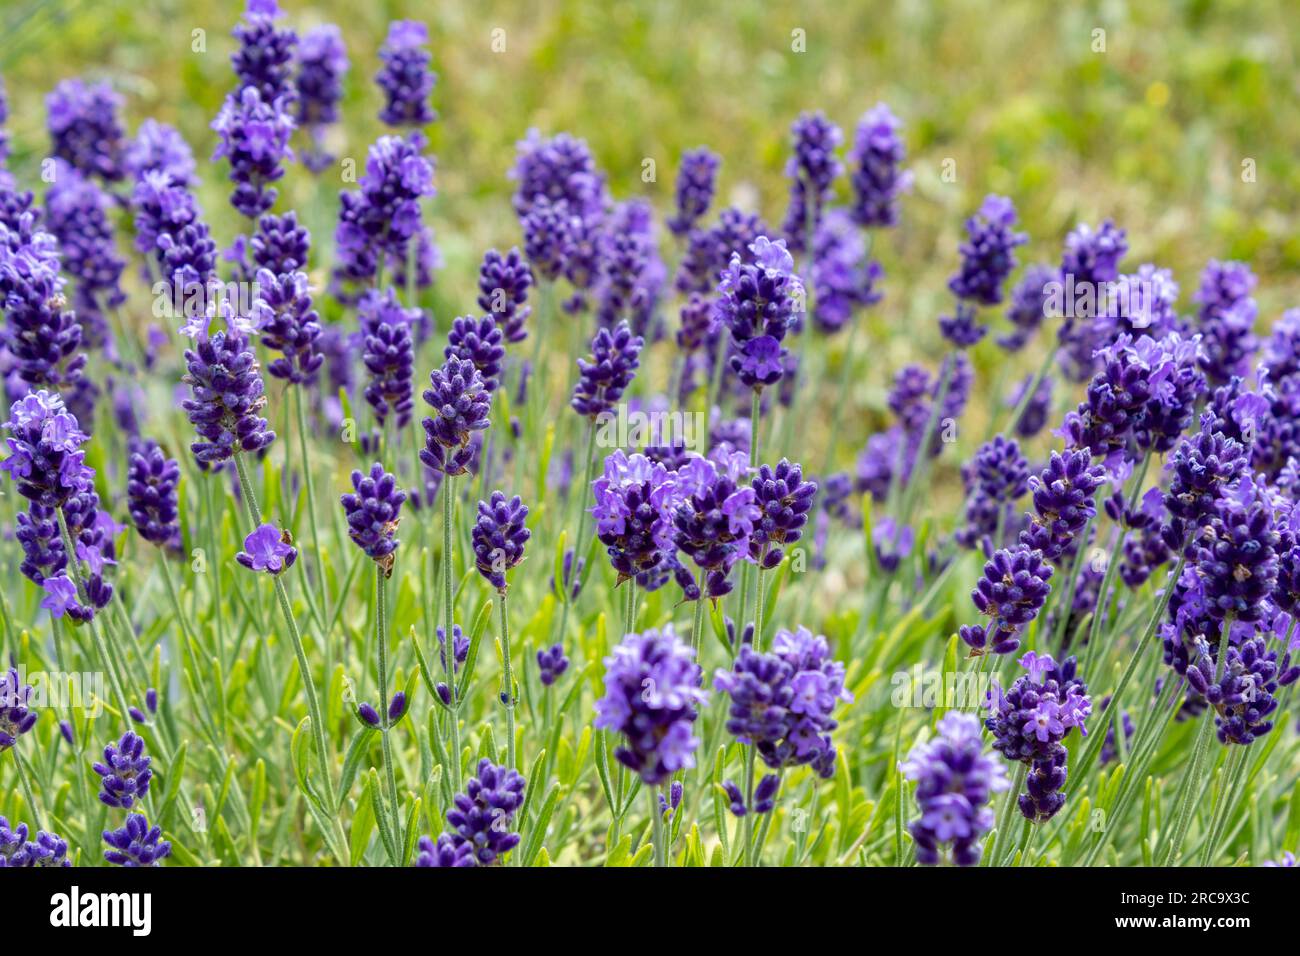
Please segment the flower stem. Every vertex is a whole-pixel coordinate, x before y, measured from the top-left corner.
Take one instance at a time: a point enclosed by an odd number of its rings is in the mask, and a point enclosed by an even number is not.
[[[443,498],[443,543],[442,566],[445,640],[443,653],[445,677],[451,698],[449,709],[449,753],[451,777],[454,792],[458,792],[460,787],[459,705],[454,664],[455,653],[453,632],[454,620],[454,603],[452,581],[452,527],[454,508],[453,476],[445,473],[440,491]]]
[[[385,775],[391,806],[393,834],[401,834],[400,809],[389,731],[387,653],[388,633],[386,599],[386,571],[376,562],[376,638],[381,726],[381,744]],[[402,861],[394,857],[393,865],[400,865]]]
[[[321,594],[324,594],[325,582],[325,564],[323,559],[315,505],[314,483],[308,449],[305,404],[303,396],[304,388],[300,386],[292,389],[294,393],[299,445],[302,462],[308,516],[312,537],[311,543],[316,565],[315,569]],[[308,606],[316,622],[316,626],[324,632],[325,626],[314,601],[308,600]]]
[[[1027,775],[1027,765],[1023,762],[1018,762],[1014,777],[1003,803],[989,853],[983,862],[987,867],[1000,865],[1001,855],[1007,841],[1007,832],[1010,828],[1020,792],[1024,786]]]
[[[273,575],[276,598],[293,646],[300,674],[303,680],[311,726],[311,731],[323,780],[325,784],[321,796],[322,801],[330,799],[334,791],[330,784],[331,764],[325,738],[325,728],[316,688],[300,631],[293,613],[281,575]],[[241,493],[250,521],[255,528],[261,525],[261,517],[242,452],[236,452],[233,456],[241,488]]]
[[[501,694],[501,701],[505,707],[507,734],[507,766],[517,769],[516,752],[516,739],[514,709],[515,705],[514,682],[512,667],[511,648],[507,604],[507,587],[499,588],[502,651],[503,659],[503,688]]]
[[[563,603],[557,640],[562,643],[565,639],[570,608],[577,598],[572,592],[572,583],[579,576],[578,563],[584,556],[584,540],[588,513],[584,505],[591,485],[594,463],[593,459],[596,433],[595,418],[589,420],[584,462],[584,477],[582,486],[576,490],[575,495],[580,511],[577,536],[574,542],[573,555],[568,573],[563,584],[564,592],[567,598]]]
[[[34,797],[24,759],[21,755],[19,746],[15,745],[11,749],[14,757],[17,775],[26,801],[33,816],[37,831],[45,829],[42,812]]]
[[[667,866],[667,860],[665,830],[662,811],[659,805],[659,789],[655,787],[645,787],[651,804],[652,830],[652,839],[654,850],[654,859],[656,867],[662,868]]]

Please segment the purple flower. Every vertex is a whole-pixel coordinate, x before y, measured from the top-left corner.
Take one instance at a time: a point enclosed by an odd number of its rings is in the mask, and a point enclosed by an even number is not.
[[[12,405],[9,419],[3,425],[11,434],[6,440],[10,454],[0,465],[0,470],[8,472],[22,497],[48,508],[59,508],[83,488],[93,471],[84,464],[85,452],[80,449],[87,437],[57,394],[42,390],[30,393]]]
[[[274,206],[277,193],[270,185],[284,175],[283,161],[294,158],[288,142],[295,127],[294,119],[283,109],[283,102],[265,100],[255,87],[248,86],[228,96],[212,127],[218,134],[219,143],[211,159],[227,158],[231,167],[230,180],[236,184],[230,202],[243,216],[254,219]]]
[[[371,378],[363,392],[381,424],[392,414],[396,414],[397,426],[400,430],[409,422],[414,405],[413,391],[414,358],[413,327],[419,316],[418,310],[402,308],[391,286],[383,291],[369,290],[362,295],[358,308],[363,348],[362,360]]]
[[[708,229],[696,228],[688,232],[686,249],[674,280],[675,289],[684,293],[712,293],[718,282],[719,275],[728,265],[733,254],[739,255],[747,262],[753,262],[753,254],[749,247],[759,236],[768,234],[768,229],[756,215],[733,208],[723,209],[716,224]]]
[[[307,271],[310,246],[310,236],[306,228],[300,225],[296,213],[291,211],[282,216],[264,215],[258,220],[257,229],[249,243],[253,261],[258,268],[268,270],[276,277]]]
[[[755,523],[749,546],[750,556],[764,568],[772,568],[779,565],[784,555],[784,545],[799,540],[813,505],[818,486],[815,482],[804,480],[801,466],[783,458],[775,467],[761,465],[752,481],[755,502],[762,516]]]
[[[820,112],[800,114],[791,128],[794,151],[786,167],[786,176],[791,179],[791,196],[782,230],[790,249],[801,252],[806,251],[808,239],[821,222],[823,205],[831,198],[833,182],[844,169],[835,154],[843,140],[842,132]]]
[[[824,779],[834,775],[836,749],[829,736],[838,724],[831,715],[837,702],[851,702],[854,696],[844,688],[844,666],[831,658],[827,640],[802,627],[793,632],[779,629],[774,638],[771,654],[758,653],[748,644],[742,646],[733,668],[716,670],[713,687],[731,697],[727,729],[743,743],[755,746],[764,763],[773,769],[808,764]]]
[[[264,102],[271,103],[281,99],[291,100],[296,93],[290,81],[290,70],[298,37],[291,29],[278,29],[274,22],[283,15],[275,0],[249,0],[243,22],[236,25],[232,32],[239,43],[239,49],[231,55],[231,62],[241,88],[254,87]]]
[[[1051,590],[1049,581],[1053,573],[1052,565],[1046,563],[1041,552],[1019,545],[1014,550],[1004,549],[996,551],[984,566],[983,573],[971,595],[977,611],[991,619],[987,625],[962,626],[959,632],[962,639],[972,650],[972,656],[988,653],[1001,654],[1012,653],[1019,645],[1019,636],[1026,625],[1036,617]]]
[[[994,826],[994,814],[989,805],[993,794],[1007,790],[1010,783],[1001,764],[983,752],[979,720],[973,715],[950,710],[938,723],[938,737],[915,745],[900,767],[905,776],[916,783],[915,796],[921,816],[908,826],[916,846],[917,862],[923,865],[939,864],[944,854],[942,844],[950,844],[952,861],[958,866],[974,866],[980,862],[983,838]]]
[[[52,143],[51,156],[64,160],[85,174],[110,183],[122,179],[122,157],[124,134],[117,115],[123,100],[107,83],[88,85],[78,77],[60,82],[46,98],[47,124]]]
[[[879,103],[863,115],[856,129],[854,144],[849,157],[854,194],[853,217],[861,225],[867,227],[896,225],[898,220],[898,197],[911,189],[913,173],[899,169],[906,156],[905,148],[898,134],[902,124],[884,103]]]
[[[342,82],[350,66],[339,26],[332,24],[323,24],[303,34],[298,53],[298,71],[295,81],[296,103],[296,123],[310,132],[313,146],[304,153],[303,160],[308,169],[315,173],[323,172],[333,161],[333,157],[323,150],[324,128],[338,120],[338,106],[342,97]]]
[[[104,852],[104,859],[111,864],[128,867],[138,867],[159,866],[164,858],[170,855],[171,843],[161,839],[161,828],[157,826],[150,827],[144,814],[130,813],[127,818],[125,826],[115,831],[103,831],[103,838],[110,848]]]
[[[453,808],[448,810],[446,816],[454,840],[468,844],[478,865],[485,866],[497,863],[503,855],[519,843],[520,836],[508,828],[515,814],[523,804],[525,785],[524,778],[513,769],[495,765],[484,757],[479,763],[476,774],[467,781],[465,793],[455,795]]]
[[[569,661],[564,652],[562,645],[557,643],[549,648],[538,650],[536,656],[539,674],[539,679],[544,686],[550,687],[569,667]]]
[[[745,386],[758,390],[779,380],[783,374],[781,342],[804,308],[804,291],[801,281],[794,273],[793,260],[783,240],[770,241],[761,235],[749,246],[755,262],[747,263],[735,252],[718,286],[718,297],[715,303],[715,317],[729,330],[735,351],[729,364]]]
[[[455,357],[472,363],[478,370],[489,393],[495,391],[499,383],[502,362],[505,356],[504,337],[492,315],[484,315],[477,318],[471,316],[459,317],[453,320],[444,354],[448,358]]]
[[[191,149],[181,134],[173,127],[151,118],[146,118],[141,122],[134,139],[127,145],[124,155],[124,167],[131,180],[137,183],[143,180],[148,173],[161,173],[165,182],[182,187],[192,185],[195,179],[195,163]]]
[[[955,295],[976,305],[996,305],[1002,301],[1002,288],[1007,278],[1016,266],[1015,247],[1027,243],[1027,235],[1012,231],[1018,217],[1010,199],[992,194],[985,198],[978,212],[966,221],[968,240],[959,247],[962,259],[959,272],[948,281],[949,288]]]
[[[1019,351],[1030,339],[1048,315],[1050,297],[1049,285],[1060,281],[1059,271],[1047,264],[1035,264],[1027,267],[1020,281],[1013,287],[1006,317],[1013,327],[1011,332],[997,339],[998,344],[1010,351]]]
[[[675,185],[675,215],[668,220],[667,225],[673,234],[680,237],[688,233],[707,212],[714,196],[716,180],[721,161],[719,156],[706,148],[703,147],[683,153]]]
[[[680,498],[676,484],[665,466],[639,454],[627,456],[620,448],[606,458],[602,475],[592,482],[592,493],[595,504],[590,510],[596,521],[596,536],[604,545],[621,582],[658,567],[673,551],[673,511]]]
[[[491,314],[502,331],[506,342],[515,343],[523,341],[527,336],[526,322],[531,312],[527,304],[528,290],[533,282],[533,276],[528,264],[521,256],[517,248],[513,248],[504,256],[494,249],[486,251],[480,270],[478,283],[479,293],[477,301],[480,308]]]
[[[418,853],[414,866],[419,867],[471,867],[476,865],[473,845],[467,842],[459,841],[449,833],[442,833],[435,843],[429,836],[421,836],[418,842]]]
[[[598,172],[587,142],[562,132],[551,138],[543,138],[537,129],[530,129],[525,139],[517,143],[517,160],[509,175],[517,184],[512,204],[522,220],[540,199],[565,204],[566,214],[584,217],[598,215],[605,202],[605,178]]]
[[[645,340],[634,335],[625,321],[612,331],[604,328],[598,330],[592,340],[590,360],[578,359],[579,379],[574,388],[570,404],[578,414],[592,419],[611,411],[631,382],[639,365],[639,356]]]
[[[127,505],[133,522],[142,538],[158,547],[179,548],[181,539],[178,509],[178,484],[181,476],[178,461],[166,457],[158,444],[150,440],[137,445],[130,455],[127,478]]]
[[[1200,287],[1193,298],[1199,306],[1195,324],[1202,337],[1203,352],[1201,366],[1211,384],[1216,386],[1224,384],[1234,376],[1244,376],[1249,373],[1251,361],[1258,347],[1258,341],[1252,332],[1258,308],[1251,295],[1257,280],[1247,265],[1239,262],[1220,262],[1211,260],[1202,274]]]
[[[737,483],[745,467],[741,461],[744,456],[736,453],[721,471],[710,461],[694,456],[677,472],[676,483],[683,499],[674,512],[674,543],[707,575],[704,595],[714,600],[732,591],[732,585],[726,578],[735,562],[749,555],[756,524],[764,515],[756,503],[756,496],[753,487],[739,487]]]
[[[16,669],[11,668],[7,671],[0,672],[0,753],[14,746],[19,737],[29,732],[35,725],[38,719],[38,713],[29,706],[34,691],[32,687],[23,685]]]
[[[56,160],[55,178],[46,196],[46,220],[50,231],[59,241],[65,272],[76,280],[75,304],[83,327],[93,332],[90,344],[102,344],[108,339],[107,324],[102,311],[120,306],[126,298],[118,283],[126,262],[115,251],[110,217],[112,206],[107,194],[76,169]]]
[[[399,542],[396,536],[401,506],[406,499],[406,493],[397,487],[395,476],[384,471],[382,465],[374,463],[368,474],[353,470],[351,477],[354,492],[342,495],[340,499],[348,527],[350,539],[390,575],[393,567],[393,554]]]
[[[877,285],[883,277],[883,269],[878,261],[869,259],[861,232],[847,212],[831,208],[823,217],[814,235],[812,260],[810,276],[815,294],[813,320],[822,332],[831,334],[843,328],[850,322],[855,309],[876,304],[883,296]]]
[[[428,103],[437,77],[429,68],[431,54],[423,48],[427,41],[427,27],[421,21],[395,21],[390,24],[386,40],[379,53],[383,64],[375,78],[384,95],[385,103],[379,114],[380,120],[390,126],[424,126],[435,121],[438,116]]]
[[[79,602],[77,588],[70,578],[65,575],[46,576],[40,585],[46,592],[46,596],[40,603],[40,608],[50,611],[52,618],[59,619],[66,614],[78,620],[81,607]]]
[[[1024,547],[1041,551],[1044,557],[1055,563],[1070,548],[1078,534],[1096,513],[1095,493],[1105,480],[1103,467],[1091,464],[1091,454],[1086,450],[1073,450],[1061,455],[1052,450],[1046,469],[1028,479],[1034,508],[1029,527],[1020,534],[1020,541]]]
[[[1076,661],[1071,657],[1059,666],[1050,656],[1039,656],[1030,651],[1019,661],[1029,672],[1017,679],[1005,693],[995,685],[989,696],[990,715],[984,723],[994,737],[993,748],[1008,759],[1028,764],[1025,793],[1019,796],[1019,809],[1026,818],[1037,823],[1044,822],[1059,812],[1064,803],[1063,787],[1066,779],[1068,752],[1061,741],[1075,727],[1086,735],[1084,723],[1092,710],[1085,683],[1076,677]]]
[[[525,545],[532,533],[526,526],[528,511],[517,495],[508,500],[502,491],[494,491],[487,502],[479,501],[477,520],[471,531],[471,540],[477,570],[497,591],[504,592],[507,586],[506,573],[523,561]]]
[[[93,769],[102,779],[99,799],[108,806],[121,809],[130,809],[148,793],[152,772],[149,767],[150,757],[144,754],[144,740],[128,730],[117,744],[108,744],[103,751],[103,762],[94,764]]]
[[[597,320],[603,327],[612,328],[625,319],[636,334],[660,336],[663,330],[651,324],[657,318],[656,307],[665,272],[663,265],[658,257],[650,210],[647,204],[636,201],[620,205],[614,212],[608,232],[603,236],[600,246],[600,275],[595,287],[597,295]]]
[[[645,785],[658,785],[675,773],[695,766],[694,752],[700,741],[690,732],[707,695],[700,685],[701,671],[693,658],[693,651],[669,629],[628,634],[606,659],[605,694],[596,704],[595,727],[622,733],[625,741],[614,751],[617,759],[640,776]]]
[[[422,423],[426,436],[425,448],[420,451],[420,459],[428,468],[449,476],[465,474],[474,455],[470,440],[472,432],[485,430],[489,426],[490,394],[474,364],[454,357],[446,358],[444,365],[430,374],[430,387],[423,392],[423,399],[433,410],[437,417],[426,417]]]
[[[7,819],[0,815],[0,867],[71,867],[71,862],[66,859],[67,845],[66,841],[54,834],[43,831],[38,832],[36,839],[31,841],[27,839],[29,831],[26,824],[20,823],[12,830]]]
[[[1247,746],[1273,729],[1272,717],[1278,709],[1278,687],[1292,685],[1300,675],[1300,667],[1292,667],[1289,652],[1279,666],[1277,652],[1269,649],[1263,637],[1257,635],[1226,646],[1222,668],[1216,665],[1217,650],[1212,654],[1208,645],[1202,640],[1198,658],[1184,673],[1190,689],[1214,707],[1217,736],[1221,743]]]
[[[237,562],[250,570],[263,571],[273,575],[278,575],[293,565],[297,556],[297,550],[292,546],[290,537],[287,531],[282,531],[272,524],[264,523],[244,538],[244,549],[236,554]]]
[[[986,334],[989,328],[977,322],[974,308],[964,303],[959,302],[952,316],[942,316],[939,320],[940,331],[943,337],[958,349],[965,349],[977,344]]]
[[[396,272],[405,267],[410,243],[423,238],[420,201],[434,194],[433,165],[420,154],[424,142],[416,133],[406,138],[389,135],[380,137],[368,152],[365,172],[356,189],[341,193],[339,220],[335,235],[340,261],[334,273],[337,280],[369,283],[386,264]]]
[[[238,331],[225,330],[196,341],[194,349],[185,350],[187,372],[182,381],[191,386],[192,398],[181,403],[201,440],[190,445],[198,462],[208,465],[227,460],[240,451],[255,451],[269,446],[276,437],[260,414],[265,405],[264,387],[255,357],[246,337]]]
[[[257,274],[258,297],[253,304],[253,320],[260,332],[262,345],[283,354],[270,362],[267,369],[270,375],[294,384],[309,385],[313,383],[324,360],[316,345],[321,333],[319,317],[313,307],[305,273],[299,271],[278,275],[263,267]]]

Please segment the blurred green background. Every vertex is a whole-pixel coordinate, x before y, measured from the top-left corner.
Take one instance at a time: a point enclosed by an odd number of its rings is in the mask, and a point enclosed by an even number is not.
[[[1061,239],[1074,223],[1112,217],[1130,231],[1130,267],[1148,259],[1175,270],[1187,309],[1200,267],[1211,257],[1247,259],[1260,276],[1261,323],[1300,301],[1300,237],[1295,214],[1300,207],[1300,84],[1296,58],[1300,12],[1288,1],[1058,4],[972,1],[949,3],[616,3],[576,0],[527,4],[472,0],[421,3],[282,0],[288,23],[300,31],[323,20],[341,24],[352,61],[336,152],[361,159],[380,129],[374,74],[388,19],[425,19],[439,79],[433,100],[441,119],[430,131],[439,169],[433,220],[446,260],[439,298],[466,312],[481,249],[519,241],[505,173],[527,128],[570,131],[588,139],[618,198],[644,194],[666,208],[680,152],[706,143],[723,155],[722,199],[757,208],[775,224],[785,208],[788,126],[801,110],[820,108],[844,128],[847,144],[860,113],[884,99],[903,120],[917,187],[904,206],[904,225],[876,246],[889,274],[878,321],[907,332],[881,341],[891,367],[938,342],[933,318],[948,305],[944,279],[955,267],[962,220],[990,190],[1013,197],[1032,240],[1020,260],[1057,260]],[[230,30],[243,10],[236,0],[143,0],[123,2],[5,0],[0,67],[10,89],[15,171],[30,184],[46,145],[43,96],[60,79],[77,74],[109,78],[125,96],[128,130],[150,114],[180,127],[201,160],[203,203],[220,241],[227,242],[237,225],[226,201],[225,164],[206,164],[215,139],[208,125],[232,84]],[[296,166],[287,179],[280,208],[311,203],[318,184]],[[646,157],[657,163],[657,183],[641,181]],[[194,30],[206,30],[206,53],[191,52]],[[506,51],[491,51],[492,30],[505,30]],[[940,180],[946,159],[956,161],[956,182]],[[792,51],[795,30],[804,31],[806,52]],[[1245,160],[1254,161],[1255,182],[1242,181]]]

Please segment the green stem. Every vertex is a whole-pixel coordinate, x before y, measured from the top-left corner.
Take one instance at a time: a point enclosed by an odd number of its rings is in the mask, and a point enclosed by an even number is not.
[[[514,682],[512,667],[511,647],[507,605],[507,587],[499,588],[502,650],[503,658],[503,689],[501,693],[501,699],[506,711],[507,743],[507,766],[517,769],[516,754],[516,737],[514,711],[515,705]]]
[[[311,542],[316,564],[316,572],[321,595],[325,595],[325,564],[322,554],[315,504],[314,483],[308,447],[304,396],[304,388],[300,386],[294,389],[298,439],[304,477],[304,488],[307,500],[307,509],[312,538]],[[324,632],[325,626],[314,600],[308,600],[308,606],[316,622],[316,626]]]
[[[1007,841],[1007,834],[1017,806],[1020,792],[1024,787],[1027,774],[1027,765],[1019,761],[1012,783],[1003,802],[989,855],[984,861],[985,866],[999,866],[1002,858],[1003,850]]]
[[[400,807],[389,731],[387,654],[388,634],[386,598],[386,572],[380,564],[376,563],[376,638],[379,690],[379,705],[381,725],[381,747],[392,817],[392,833],[401,834]],[[401,859],[393,858],[394,865],[401,865]]]
[[[443,536],[442,573],[444,616],[444,649],[443,653],[445,678],[451,697],[449,712],[449,756],[453,792],[459,792],[460,783],[459,702],[454,670],[454,602],[452,580],[452,527],[454,508],[454,476],[444,475],[440,492],[443,498]]]
[[[655,867],[662,868],[667,866],[667,859],[665,829],[662,813],[659,804],[659,789],[655,787],[646,787],[646,792],[651,803],[652,833]]]
[[[291,607],[281,574],[275,574],[273,578],[277,602],[293,645],[298,667],[303,681],[310,720],[312,736],[324,784],[321,800],[329,799],[335,789],[330,785],[331,763],[325,739],[325,728],[316,688],[300,631]],[[233,456],[241,488],[241,495],[251,522],[255,528],[261,525],[261,517],[242,452],[236,452]]]
[[[569,574],[565,577],[564,590],[566,597],[561,610],[560,625],[557,640],[562,643],[565,639],[570,608],[578,598],[572,594],[572,583],[578,574],[578,561],[584,557],[584,540],[588,513],[584,505],[590,488],[594,466],[594,452],[596,432],[595,418],[590,418],[588,426],[588,432],[585,447],[583,484],[574,491],[580,511],[577,536],[575,540]]]
[[[29,780],[29,775],[24,759],[21,754],[19,746],[16,745],[10,748],[13,752],[17,774],[25,799],[33,816],[36,830],[40,831],[46,828],[40,806],[36,801]]]

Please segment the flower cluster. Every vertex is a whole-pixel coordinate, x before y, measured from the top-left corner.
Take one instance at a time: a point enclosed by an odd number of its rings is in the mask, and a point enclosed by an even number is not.
[[[1246,376],[1250,370],[1250,359],[1259,346],[1253,332],[1257,309],[1255,301],[1251,296],[1257,280],[1247,265],[1239,262],[1220,262],[1211,260],[1202,274],[1200,286],[1193,299],[1199,306],[1194,325],[1201,334],[1203,345],[1201,366],[1212,385],[1223,385],[1236,376]]]
[[[855,309],[875,304],[883,297],[878,285],[884,274],[880,262],[868,258],[865,244],[860,230],[845,211],[831,208],[823,217],[813,237],[813,256],[810,275],[814,293],[813,321],[820,330],[829,334],[848,326]]]
[[[481,375],[472,363],[452,356],[447,358],[443,366],[430,374],[430,387],[423,392],[423,399],[433,410],[437,417],[425,417],[422,422],[426,437],[425,448],[420,451],[420,459],[430,469],[450,477],[466,473],[475,453],[470,440],[473,432],[485,430],[489,426],[490,393],[484,384]]]
[[[383,64],[375,79],[384,94],[385,102],[379,114],[380,120],[390,126],[424,126],[435,121],[438,116],[428,103],[437,77],[428,67],[432,56],[423,48],[428,39],[426,24],[418,21],[396,21],[390,24],[386,41],[379,54]]]
[[[231,56],[232,67],[239,81],[240,88],[253,87],[267,104],[294,96],[294,89],[289,80],[297,39],[292,30],[279,28],[275,22],[283,15],[275,0],[248,0],[244,21],[236,25],[232,31],[240,46]]]
[[[298,71],[295,81],[296,103],[295,123],[309,132],[313,145],[303,153],[303,164],[314,173],[323,172],[333,161],[333,157],[322,146],[325,128],[337,120],[339,104],[342,98],[342,81],[350,66],[340,29],[335,24],[323,24],[302,35],[298,53]]]
[[[505,357],[504,336],[492,315],[484,315],[476,318],[471,316],[458,317],[453,320],[444,354],[448,358],[455,357],[473,364],[478,370],[488,391],[493,392],[498,386],[502,363]]]
[[[157,443],[150,440],[138,445],[131,453],[127,477],[127,500],[129,513],[138,532],[143,539],[158,547],[178,549],[182,540],[178,510],[178,485],[180,478],[180,467],[176,460],[167,457]]]
[[[595,502],[591,510],[595,520],[597,537],[606,548],[612,564],[621,582],[658,567],[673,550],[673,512],[680,499],[674,477],[664,465],[639,454],[626,455],[620,448],[606,458],[602,475],[592,482],[592,494]]]
[[[526,323],[531,311],[527,305],[528,291],[533,282],[532,272],[515,247],[504,256],[495,249],[488,250],[484,255],[478,278],[479,295],[477,301],[480,308],[491,314],[502,331],[506,342],[515,343],[523,341],[527,336]]]
[[[30,731],[35,725],[38,719],[38,713],[29,706],[34,688],[22,684],[17,669],[11,668],[7,671],[0,673],[0,753],[14,746],[19,738]]]
[[[236,211],[253,220],[274,205],[278,192],[270,185],[284,176],[283,162],[294,157],[288,141],[295,128],[294,119],[285,109],[283,101],[267,101],[255,86],[246,86],[228,97],[212,126],[220,139],[211,159],[227,158],[231,166],[230,179],[236,184],[230,200]]]
[[[290,534],[269,523],[264,523],[245,537],[242,550],[235,555],[236,561],[242,566],[250,570],[265,572],[274,576],[281,574],[295,563],[298,551],[293,547]]]
[[[294,384],[309,385],[315,381],[325,357],[316,346],[321,333],[319,317],[313,307],[306,274],[300,271],[277,274],[263,267],[257,274],[258,297],[253,304],[253,321],[260,332],[262,345],[281,353],[280,357],[272,360],[267,367],[268,374]]]
[[[644,343],[643,337],[634,335],[625,321],[612,331],[604,328],[598,330],[592,341],[590,360],[578,359],[579,380],[574,387],[570,405],[580,415],[593,419],[612,410],[632,381],[639,366],[639,356]]]
[[[161,827],[151,826],[143,814],[130,813],[123,828],[113,831],[103,831],[103,838],[110,848],[104,852],[104,859],[111,864],[127,867],[143,867],[160,866],[162,860],[171,854],[171,843],[161,839]]]
[[[254,353],[244,333],[232,329],[227,329],[199,339],[193,348],[184,352],[187,369],[183,381],[191,387],[192,397],[180,403],[201,439],[191,444],[191,450],[200,464],[209,465],[228,460],[240,451],[253,452],[268,447],[276,437],[261,414],[266,404],[263,382]]]
[[[717,174],[721,163],[720,157],[707,148],[701,148],[683,153],[675,184],[675,214],[666,223],[674,235],[681,236],[690,232],[701,217],[706,214],[713,199]]]
[[[1092,709],[1085,683],[1076,676],[1076,662],[1072,657],[1059,665],[1049,656],[1040,656],[1030,651],[1018,661],[1029,672],[1017,679],[1005,693],[995,684],[989,695],[990,716],[984,722],[994,737],[993,748],[1009,760],[1027,764],[1026,793],[1019,796],[1019,809],[1028,820],[1041,823],[1055,815],[1065,803],[1061,791],[1066,779],[1068,754],[1062,742],[1070,730],[1076,727],[1086,735],[1085,722]]]
[[[843,139],[841,130],[819,112],[801,114],[791,127],[794,150],[784,172],[791,181],[791,196],[782,230],[790,250],[804,252],[821,219],[823,207],[831,195],[833,182],[842,171],[842,165],[836,156]]]
[[[413,393],[414,353],[413,328],[419,316],[418,310],[402,308],[392,287],[381,292],[371,289],[362,295],[358,308],[363,350],[362,361],[370,377],[363,394],[382,426],[390,414],[395,415],[397,427],[402,430],[410,420],[414,405]]]
[[[1029,483],[1034,510],[1028,528],[1021,532],[1020,541],[1027,548],[1039,551],[1048,561],[1057,562],[1074,545],[1075,539],[1096,513],[1096,493],[1105,480],[1103,467],[1093,464],[1088,450],[1067,451],[1064,456],[1052,450],[1047,467],[1039,474],[1030,476]]]
[[[152,772],[150,768],[150,757],[144,753],[144,740],[128,730],[115,745],[110,743],[103,751],[103,763],[98,762],[93,765],[94,771],[102,778],[99,799],[107,806],[122,809],[130,809],[148,793]]]
[[[0,867],[70,867],[71,863],[66,857],[68,847],[66,841],[54,834],[43,831],[38,832],[35,840],[28,840],[29,829],[24,822],[11,829],[8,819],[0,815]]]
[[[916,847],[917,862],[923,865],[939,864],[944,855],[943,846],[948,844],[953,864],[972,867],[979,863],[982,852],[981,841],[994,824],[993,812],[989,805],[992,795],[1010,788],[1003,766],[983,751],[978,717],[958,711],[949,711],[937,724],[938,737],[915,745],[901,766],[905,777],[916,784],[915,798],[921,815],[908,826]]]
[[[488,502],[478,502],[478,517],[471,531],[471,543],[477,570],[491,586],[503,593],[507,587],[506,574],[523,560],[525,546],[532,534],[526,526],[528,508],[523,505],[518,495],[508,500],[503,492],[494,490]]]
[[[728,329],[735,352],[730,359],[729,365],[745,386],[759,390],[780,380],[784,372],[783,361],[786,354],[781,342],[804,308],[804,291],[801,281],[794,273],[794,262],[783,240],[771,241],[760,235],[750,246],[755,261],[748,263],[734,252],[719,284],[715,312],[718,321]]]
[[[804,480],[801,466],[783,459],[774,467],[762,465],[753,479],[754,501],[760,513],[750,540],[750,555],[763,568],[772,568],[779,565],[784,556],[784,545],[800,540],[818,489],[816,482]]]
[[[57,161],[54,173],[55,178],[46,196],[46,224],[59,243],[64,270],[76,280],[74,301],[79,319],[91,345],[103,345],[109,337],[103,311],[119,307],[127,299],[118,282],[126,263],[115,251],[111,221],[112,207],[108,195],[92,181],[73,167]]]
[[[670,629],[628,634],[606,659],[605,695],[597,701],[595,727],[621,733],[625,739],[615,752],[616,758],[649,785],[658,785],[676,772],[695,766],[694,752],[701,742],[692,734],[692,726],[707,695],[700,686],[701,670],[690,648]]]
[[[60,81],[46,99],[48,129],[52,144],[51,155],[68,163],[85,174],[110,183],[123,178],[122,157],[125,136],[117,115],[123,100],[107,82],[89,85],[79,78]]]
[[[675,474],[681,498],[673,517],[675,545],[705,573],[705,587],[702,595],[714,600],[729,593],[733,587],[727,575],[737,561],[749,556],[755,527],[764,515],[757,504],[754,488],[737,484],[744,470],[743,455],[735,452],[721,468],[705,459],[694,456]]]
[[[972,600],[977,610],[991,619],[987,625],[963,625],[959,632],[961,638],[971,649],[972,657],[986,653],[1009,654],[1019,646],[1019,636],[1025,626],[1038,615],[1051,589],[1049,581],[1053,574],[1053,567],[1045,561],[1042,552],[1019,545],[1013,550],[1003,549],[996,551],[984,566],[983,573],[972,593]]]
[[[844,686],[844,665],[832,659],[827,640],[800,626],[796,631],[777,630],[771,653],[760,653],[748,644],[742,646],[733,667],[715,672],[714,688],[730,697],[728,731],[743,743],[753,746],[766,765],[775,770],[798,765],[810,765],[819,776],[829,779],[834,773],[836,750],[830,735],[837,725],[832,715],[837,702],[852,702],[853,696]]]
[[[506,853],[518,845],[521,837],[509,827],[524,801],[525,780],[516,770],[493,764],[488,758],[479,760],[475,775],[467,781],[465,792],[456,794],[445,816],[450,830],[440,835],[436,843],[428,837],[421,838],[416,866],[424,867],[453,866],[487,866],[498,864]]]
[[[860,225],[871,227],[896,225],[898,220],[898,198],[912,188],[912,172],[899,169],[907,154],[899,134],[901,123],[885,103],[880,103],[863,115],[856,129],[854,144],[850,153],[851,177],[854,191],[853,216]]]
[[[395,476],[386,472],[381,464],[375,462],[367,475],[358,470],[352,471],[351,480],[354,491],[341,496],[340,501],[344,511],[350,539],[391,576],[394,553],[399,543],[396,534],[400,517],[400,509],[407,496],[396,484]]]
[[[1010,199],[996,195],[988,195],[978,212],[966,221],[968,239],[960,247],[962,261],[959,272],[948,281],[949,289],[959,298],[980,305],[996,305],[1002,301],[1002,287],[1016,265],[1015,248],[1029,240],[1025,234],[1012,231],[1018,216]]]

